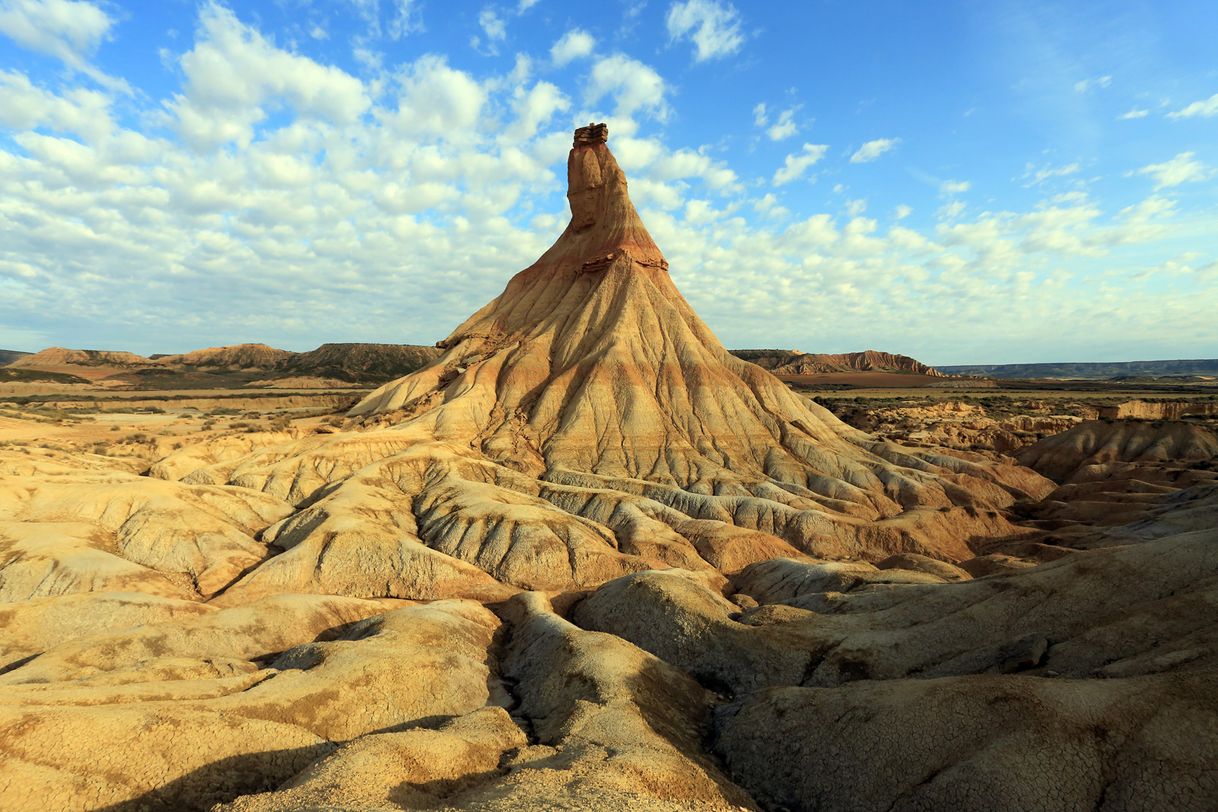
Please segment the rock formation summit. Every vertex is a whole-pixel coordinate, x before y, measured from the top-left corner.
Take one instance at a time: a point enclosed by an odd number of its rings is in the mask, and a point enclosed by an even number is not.
[[[1051,484],[1026,469],[958,455],[902,448],[854,430],[762,369],[730,355],[675,288],[665,259],[630,201],[626,179],[607,145],[607,129],[600,125],[578,130],[568,161],[569,224],[553,246],[438,345],[444,353],[425,368],[378,388],[349,412],[361,429],[190,474],[190,481],[239,484],[267,491],[306,508],[264,535],[285,553],[255,569],[232,589],[235,593],[313,589],[372,597],[486,596],[504,588],[560,589],[589,586],[621,574],[658,566],[733,571],[761,559],[797,554],[875,559],[906,551],[951,560],[971,557],[969,540],[1017,533],[998,512],[1015,499],[1047,491]],[[335,545],[363,564],[338,569]]]

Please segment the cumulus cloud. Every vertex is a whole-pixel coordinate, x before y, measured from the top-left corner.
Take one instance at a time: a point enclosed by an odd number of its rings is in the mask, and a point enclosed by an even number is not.
[[[971,187],[970,181],[950,180],[946,180],[940,183],[940,190],[941,194],[948,196],[966,193]]]
[[[799,109],[799,105],[782,111],[774,122],[765,128],[765,132],[768,138],[772,141],[784,140],[794,135],[799,131],[793,118]],[[765,105],[759,105],[754,110],[755,121],[757,121],[759,126],[764,126],[768,123],[766,113]]]
[[[312,60],[277,48],[257,31],[242,24],[230,10],[213,4],[202,8],[196,45],[179,60],[186,79],[185,91],[167,105],[183,138],[199,148],[211,148],[228,142],[249,143],[255,124],[266,117],[267,109],[287,105],[303,116],[339,123],[352,122],[367,110],[371,102],[360,80],[335,67],[322,65]]]
[[[800,152],[787,155],[782,166],[775,173],[773,177],[773,185],[778,186],[787,184],[796,180],[805,174],[807,170],[823,158],[828,149],[828,145],[822,145],[805,143]]]
[[[0,34],[6,35],[25,48],[57,58],[70,68],[85,74],[104,86],[129,93],[127,82],[109,76],[91,65],[89,61],[112,29],[113,21],[99,5],[85,0],[0,0]]]
[[[590,56],[595,48],[595,39],[587,32],[579,28],[575,28],[565,33],[560,39],[555,42],[550,51],[551,59],[554,64],[561,67],[577,59]]]
[[[1155,182],[1155,189],[1175,187],[1186,183],[1202,181],[1214,176],[1214,170],[1196,159],[1193,151],[1186,151],[1165,162],[1147,165],[1137,170],[1136,174],[1151,177]]]
[[[0,106],[0,126],[18,130],[46,127],[53,130],[93,136],[109,131],[113,125],[109,115],[110,99],[105,93],[81,88],[73,88],[61,96],[35,86],[24,74],[14,71],[0,71],[0,97],[5,100]]]
[[[641,113],[650,115],[661,121],[667,117],[666,88],[664,80],[652,67],[620,53],[598,60],[593,67],[585,91],[585,103],[596,104],[606,97],[611,97],[615,102],[614,113],[629,130],[633,128],[635,116]]]
[[[1168,113],[1169,118],[1176,119],[1198,117],[1212,117],[1218,115],[1218,92],[1207,99],[1192,102],[1181,109]]]
[[[478,19],[479,25],[488,40],[492,42],[503,41],[506,37],[506,24],[494,9],[488,7],[483,9],[479,14]]]
[[[900,143],[900,138],[880,138],[865,142],[850,158],[850,163],[864,163],[873,161],[894,148]]]
[[[1132,108],[1119,117],[1120,120],[1135,120],[1145,118],[1149,115],[1149,110],[1142,108]]]
[[[80,69],[93,54],[112,26],[112,20],[97,4],[83,0],[4,0],[0,5],[0,31],[24,47],[55,57],[74,68]]]
[[[690,40],[694,43],[696,61],[700,62],[727,56],[739,50],[744,41],[739,13],[730,3],[719,0],[686,0],[671,4],[666,19],[667,31],[672,41]]]
[[[551,120],[556,113],[569,109],[570,101],[555,85],[544,81],[536,83],[527,93],[519,87],[512,105],[517,119],[504,131],[504,140],[510,143],[528,140],[535,136],[541,126]]]
[[[487,97],[487,90],[468,73],[450,67],[444,58],[436,55],[427,55],[406,67],[399,76],[399,90],[396,111],[383,117],[399,133],[405,135],[429,135],[438,136],[472,130],[479,119]]]

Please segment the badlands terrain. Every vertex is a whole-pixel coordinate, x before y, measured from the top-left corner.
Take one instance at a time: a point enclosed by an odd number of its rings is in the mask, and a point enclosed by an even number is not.
[[[1218,793],[1218,395],[1206,381],[1075,384],[952,377],[903,356],[726,350],[683,299],[631,201],[602,126],[577,130],[567,172],[571,222],[554,246],[431,350],[319,349],[313,359],[253,344],[151,359],[65,350],[14,357],[0,381],[0,809],[392,810],[397,809],[1102,809],[1212,809]]]

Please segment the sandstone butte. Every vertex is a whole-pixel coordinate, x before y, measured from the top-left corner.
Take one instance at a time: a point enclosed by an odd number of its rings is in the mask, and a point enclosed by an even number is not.
[[[677,291],[598,126],[578,129],[567,167],[571,222],[552,248],[442,342],[439,359],[365,397],[340,430],[300,437],[278,431],[217,437],[183,447],[141,473],[105,455],[0,447],[0,809],[842,809],[1209,809],[1218,795],[1218,521],[1218,485],[1211,470],[1181,468],[1171,455],[1215,459],[1213,435],[1085,424],[1025,451],[1026,468],[1007,458],[896,445],[847,426],[758,367],[729,355]],[[1111,523],[1062,518],[1063,495],[1081,492],[1091,506],[1137,503]],[[1069,541],[1048,542],[1066,524]]]

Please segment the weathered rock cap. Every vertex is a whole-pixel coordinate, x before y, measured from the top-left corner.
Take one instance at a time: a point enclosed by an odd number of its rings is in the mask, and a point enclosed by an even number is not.
[[[588,126],[575,129],[573,147],[592,145],[602,143],[606,143],[608,138],[608,129],[607,124],[603,123],[595,124],[591,122]]]

